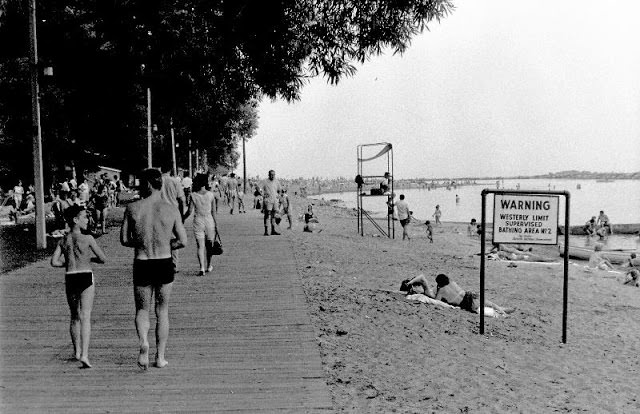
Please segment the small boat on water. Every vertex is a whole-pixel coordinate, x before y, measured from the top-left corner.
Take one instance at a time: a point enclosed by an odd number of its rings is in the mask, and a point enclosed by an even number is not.
[[[601,257],[608,260],[613,264],[620,264],[627,263],[630,257],[631,253],[637,253],[636,250],[626,249],[621,249],[617,250],[600,250]],[[569,245],[569,258],[583,260],[588,260],[593,252],[594,251],[592,247],[579,247]],[[558,245],[560,257],[564,257],[564,245],[560,242]]]

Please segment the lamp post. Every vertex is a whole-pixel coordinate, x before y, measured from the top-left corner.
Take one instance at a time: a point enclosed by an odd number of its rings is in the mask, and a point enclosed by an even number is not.
[[[151,88],[147,86],[147,167],[152,169],[152,139],[153,135],[152,131],[151,110]]]
[[[192,155],[191,142],[191,138],[189,138],[188,143],[188,165],[190,177],[192,178],[194,177],[193,173],[192,162]]]
[[[179,175],[178,174],[177,170],[176,155],[175,146],[176,148],[174,130],[172,116],[170,119],[170,134],[171,138],[172,158],[172,166],[175,176]]]
[[[244,135],[243,135],[242,139],[243,157],[243,192],[245,193],[247,192],[246,183],[247,179],[246,168],[246,152],[245,145],[246,139]]]
[[[30,39],[30,60],[31,62],[30,69],[32,103],[33,162],[35,191],[35,216],[36,238],[36,247],[40,249],[45,249],[47,244],[46,235],[46,222],[44,210],[44,194],[42,158],[42,146],[39,97],[38,70],[37,38],[36,27],[36,4],[35,0],[30,0],[30,7],[29,25]]]

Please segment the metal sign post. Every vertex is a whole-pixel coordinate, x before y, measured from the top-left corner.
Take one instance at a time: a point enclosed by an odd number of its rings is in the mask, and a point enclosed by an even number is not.
[[[516,243],[529,244],[541,244],[552,245],[557,244],[558,234],[558,196],[565,196],[565,220],[563,310],[562,325],[562,342],[566,344],[568,288],[568,266],[570,199],[570,193],[566,191],[493,190],[485,189],[481,192],[482,200],[481,241],[480,292],[480,334],[484,334],[484,308],[485,268],[486,200],[487,194],[494,194],[493,242],[504,244]]]

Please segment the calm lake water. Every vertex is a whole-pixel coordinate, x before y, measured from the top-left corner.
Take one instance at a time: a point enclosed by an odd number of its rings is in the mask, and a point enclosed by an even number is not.
[[[640,223],[640,180],[620,180],[609,182],[597,182],[593,180],[563,180],[522,179],[500,181],[501,188],[515,189],[519,183],[521,190],[552,190],[561,191],[566,190],[570,192],[570,225],[581,225],[593,216],[597,216],[602,209],[614,224]],[[442,212],[441,221],[468,223],[472,217],[480,222],[481,212],[481,191],[486,188],[496,190],[496,182],[483,182],[474,185],[464,186],[453,189],[439,188],[430,190],[424,189],[394,189],[397,195],[404,194],[407,201],[416,218],[423,221],[429,219],[433,220],[432,215],[437,204]],[[363,203],[365,209],[377,215],[386,215],[386,197],[363,197]],[[355,208],[357,204],[355,192],[325,194],[313,198],[342,199],[348,208]],[[487,195],[487,221],[492,222],[493,202],[493,194]],[[564,197],[560,197],[560,224],[564,225],[564,214],[565,208]],[[456,204],[456,194],[460,199]],[[578,184],[581,188],[577,189]]]

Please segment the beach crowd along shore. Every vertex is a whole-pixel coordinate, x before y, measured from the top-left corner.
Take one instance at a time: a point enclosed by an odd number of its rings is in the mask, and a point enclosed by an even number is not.
[[[434,229],[434,243],[428,243],[423,225],[410,225],[411,241],[401,241],[396,223],[396,240],[376,236],[373,225],[365,223],[365,237],[357,235],[355,212],[314,200],[314,211],[320,222],[315,234],[301,233],[299,224],[291,234],[296,255],[336,408],[350,412],[441,412],[448,413],[539,412],[639,412],[640,406],[634,383],[640,369],[637,357],[640,301],[639,289],[622,285],[623,274],[602,271],[584,272],[585,261],[572,261],[569,267],[569,288],[567,344],[561,344],[563,266],[556,247],[533,246],[534,253],[558,260],[550,263],[486,261],[486,297],[504,306],[515,307],[517,311],[505,318],[485,319],[485,335],[479,335],[479,316],[469,312],[407,301],[396,293],[402,280],[423,273],[435,288],[434,278],[439,273],[447,274],[465,289],[478,291],[480,240],[468,237],[465,224],[444,223]],[[311,200],[292,197],[296,211],[300,213]]]

